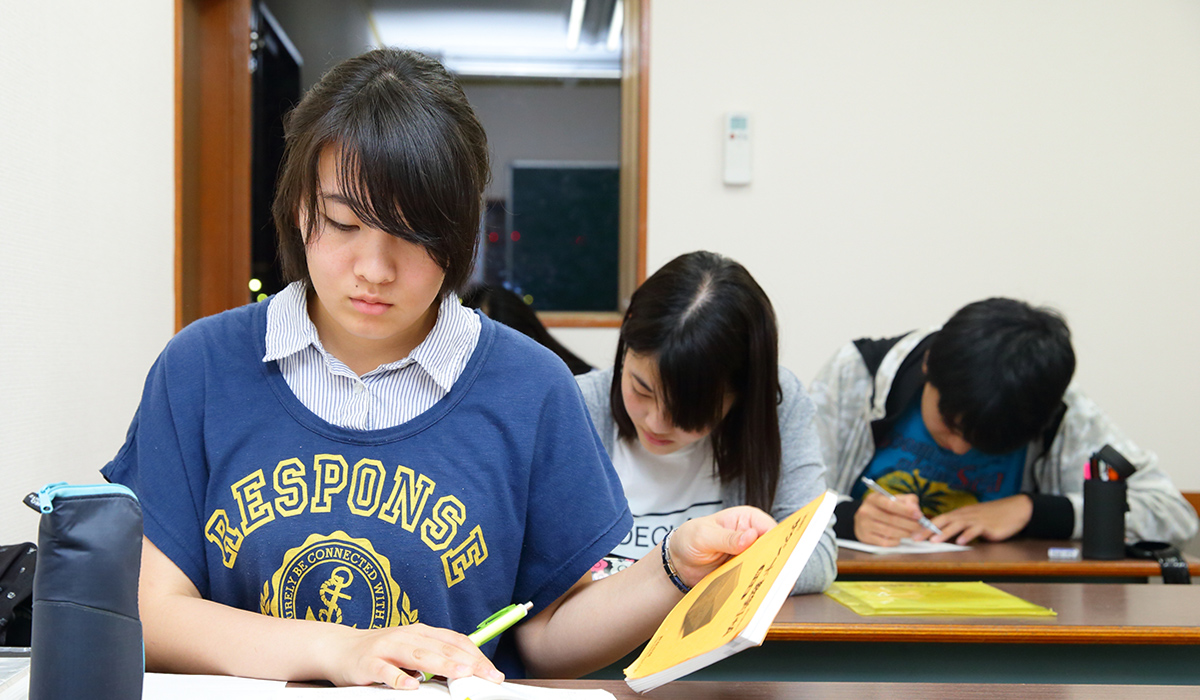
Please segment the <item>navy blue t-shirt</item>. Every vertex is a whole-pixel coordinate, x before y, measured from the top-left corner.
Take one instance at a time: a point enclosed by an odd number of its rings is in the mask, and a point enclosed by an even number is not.
[[[1027,450],[1023,447],[1009,453],[997,455],[987,454],[973,448],[962,456],[937,445],[922,419],[919,397],[903,412],[891,431],[877,447],[875,454],[864,473],[893,494],[916,493],[924,515],[931,517],[972,503],[989,501],[1017,494],[1021,485]],[[850,495],[857,500],[863,498],[867,487],[859,481],[852,490]]]
[[[478,346],[449,394],[419,417],[393,428],[365,432],[340,428],[313,415],[290,391],[275,362],[263,362],[267,303],[257,303],[198,321],[175,336],[154,364],[124,446],[103,475],[134,490],[142,502],[146,536],[189,577],[203,597],[239,608],[287,618],[323,620],[367,629],[418,622],[465,633],[509,603],[533,601],[533,615],[560,596],[621,540],[632,524],[621,485],[592,426],[577,385],[560,359],[524,336],[483,317]],[[505,673],[521,675],[518,659],[494,658]],[[496,641],[483,648],[495,656]]]

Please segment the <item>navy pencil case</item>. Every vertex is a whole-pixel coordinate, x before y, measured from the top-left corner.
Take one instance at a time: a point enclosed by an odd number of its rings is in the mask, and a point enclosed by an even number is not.
[[[114,484],[76,485],[54,483],[26,497],[25,502],[41,514],[38,539],[38,557],[33,586],[30,681],[29,700],[59,700],[87,698],[91,700],[141,700],[145,658],[138,610],[138,586],[142,540],[142,512],[137,497],[126,487]]]

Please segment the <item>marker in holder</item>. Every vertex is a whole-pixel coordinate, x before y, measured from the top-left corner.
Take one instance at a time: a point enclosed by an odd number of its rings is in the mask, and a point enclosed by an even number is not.
[[[1084,481],[1082,555],[1085,559],[1106,560],[1125,559],[1125,513],[1128,509],[1126,497],[1126,483],[1125,479],[1105,480],[1092,478]]]

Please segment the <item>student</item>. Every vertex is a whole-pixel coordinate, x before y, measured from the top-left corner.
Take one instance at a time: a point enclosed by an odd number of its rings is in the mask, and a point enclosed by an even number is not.
[[[825,471],[813,421],[814,406],[797,377],[778,365],[778,342],[774,310],[765,293],[741,264],[711,252],[694,252],[678,256],[647,279],[633,294],[620,330],[614,367],[577,377],[594,424],[620,478],[635,520],[627,535],[597,567],[597,575],[620,570],[659,546],[668,534],[689,520],[731,505],[750,504],[782,519],[826,491]],[[825,590],[836,574],[836,551],[831,530],[826,532],[793,590],[802,593]]]
[[[838,536],[873,544],[895,545],[903,538],[966,543],[980,537],[995,542],[1017,536],[1053,539],[1079,538],[1082,534],[1082,469],[1092,453],[1109,443],[1138,469],[1128,481],[1127,537],[1134,539],[1186,541],[1197,532],[1197,515],[1157,464],[1156,456],[1133,443],[1079,390],[1069,385],[1076,364],[1067,324],[1056,312],[1011,299],[993,298],[963,306],[941,329],[915,331],[895,338],[858,340],[842,348],[822,369],[811,386],[823,448],[833,485],[846,499],[836,508]],[[860,477],[870,477],[899,498],[894,502],[867,490]],[[923,512],[944,534],[937,537],[916,522]]]
[[[647,638],[681,596],[655,551],[620,575],[592,583],[587,571],[629,531],[628,506],[570,375],[558,358],[531,340],[460,306],[454,293],[469,277],[488,169],[486,137],[459,86],[438,63],[419,54],[384,49],[346,61],[327,73],[290,115],[275,214],[285,272],[294,282],[272,299],[197,321],[173,338],[154,365],[125,444],[103,474],[137,492],[146,517],[140,600],[149,669],[414,688],[411,670],[452,677],[474,674],[499,680],[496,667],[551,677],[576,676],[616,660]],[[691,585],[774,524],[762,511],[741,507],[688,523],[670,543],[670,557],[682,582]],[[503,606],[532,600],[531,618],[480,652],[463,634]],[[623,624],[608,624],[617,610]]]

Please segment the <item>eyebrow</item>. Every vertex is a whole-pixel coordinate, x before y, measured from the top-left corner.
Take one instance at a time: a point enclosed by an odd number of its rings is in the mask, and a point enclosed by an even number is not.
[[[345,196],[339,193],[321,193],[321,199],[330,200],[350,207],[352,204],[351,200]]]
[[[630,370],[630,376],[646,391],[652,395],[655,395],[655,390],[644,380],[640,377],[632,370]]]

